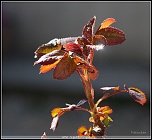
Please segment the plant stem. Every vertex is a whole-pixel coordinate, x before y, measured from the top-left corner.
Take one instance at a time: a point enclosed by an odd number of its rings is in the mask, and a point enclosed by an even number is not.
[[[94,107],[94,89],[93,89],[91,84],[89,80],[83,79],[82,78],[83,88],[84,86],[84,91],[88,100],[89,106],[90,106],[90,110],[93,111]]]
[[[92,87],[92,83],[91,85],[90,79],[88,75],[87,71],[83,71],[83,73],[81,73],[78,69],[77,71],[81,78],[83,84],[84,90],[85,93],[88,100],[88,103],[90,107],[90,111],[93,111],[94,107],[94,89]]]

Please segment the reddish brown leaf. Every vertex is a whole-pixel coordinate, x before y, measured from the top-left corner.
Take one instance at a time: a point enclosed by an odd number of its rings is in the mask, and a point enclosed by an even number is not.
[[[108,28],[103,28],[97,31],[96,34],[97,35],[102,35],[106,38],[107,42],[107,45],[111,46],[115,45],[120,44],[126,40],[125,37],[125,36],[124,32],[118,29],[111,27],[106,27]]]
[[[73,42],[70,42],[66,44],[65,43],[63,47],[68,51],[70,51],[77,54],[77,55],[82,56],[82,50],[80,44],[77,44]]]
[[[105,37],[102,35],[96,35],[94,36],[93,37],[93,45],[86,45],[89,47],[98,51],[99,50],[103,49],[104,47],[105,45],[106,47],[106,42],[107,42]]]
[[[95,67],[95,66],[92,65],[88,63],[88,62],[81,58],[77,56],[76,57],[75,55],[74,60],[77,65],[77,68],[80,69],[85,70],[83,69],[87,69],[89,75],[92,80],[95,80],[96,79],[98,75],[98,71]]]
[[[64,57],[60,60],[60,63],[58,63],[53,73],[53,77],[56,79],[61,80],[65,79],[71,75],[72,74],[73,74],[76,69],[76,64],[73,59],[69,56],[70,55],[66,53]]]
[[[94,35],[93,38],[93,45],[104,45],[105,47],[107,40],[106,42],[106,38],[102,35]]]
[[[95,23],[96,19],[95,15],[88,23],[84,26],[82,34],[82,37],[87,39],[87,40],[90,44],[92,41],[92,37]]]
[[[57,129],[59,118],[59,116],[57,116],[53,118],[50,129],[54,131],[55,131],[56,127]]]
[[[60,59],[58,60],[52,64],[48,65],[41,65],[40,72],[41,73],[45,73],[51,70],[51,69],[56,67],[56,66],[60,61]]]
[[[145,104],[147,99],[146,98],[145,93],[140,90],[139,89],[134,87],[130,87],[129,89],[128,87],[128,91],[132,98],[137,102],[143,105],[144,104]]]
[[[101,29],[109,26],[113,23],[117,21],[113,18],[108,18],[102,22],[97,31]]]
[[[63,47],[62,46],[60,43],[60,39],[54,39],[52,40],[46,44],[44,44],[39,47],[38,48],[34,53],[35,53],[35,58],[39,58],[44,55],[55,50],[59,50]]]
[[[61,50],[55,50],[51,52],[46,54],[39,58],[39,60],[34,63],[34,65],[39,64],[44,65],[48,65],[52,64],[58,60],[62,58],[65,52]]]

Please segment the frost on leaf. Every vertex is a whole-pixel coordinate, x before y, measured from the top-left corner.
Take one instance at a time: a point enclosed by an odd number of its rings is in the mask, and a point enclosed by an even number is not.
[[[44,55],[55,50],[60,50],[62,47],[61,43],[60,45],[60,40],[58,39],[54,39],[52,40],[46,44],[44,44],[38,47],[38,49],[34,52],[35,54],[35,58],[39,58]]]
[[[39,58],[39,60],[34,63],[34,65],[39,64],[44,65],[48,65],[52,64],[58,60],[62,58],[65,52],[61,50],[55,50],[51,52],[46,54]]]
[[[59,118],[59,116],[57,116],[53,118],[50,129],[54,131],[55,131],[56,127],[57,129]]]
[[[109,91],[110,90],[117,91],[121,88],[119,86],[117,87],[104,87],[100,88],[102,92]]]
[[[107,42],[105,37],[102,35],[94,35],[93,38],[93,45],[86,45],[89,47],[98,51],[99,50],[103,49],[106,45],[107,43],[105,42]]]
[[[128,87],[128,92],[135,101],[143,105],[145,104],[147,99],[146,98],[145,93],[140,90],[139,89],[134,87],[130,87],[129,89]]]

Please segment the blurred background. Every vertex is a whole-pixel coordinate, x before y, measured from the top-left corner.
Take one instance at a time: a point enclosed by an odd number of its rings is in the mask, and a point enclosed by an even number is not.
[[[41,45],[55,38],[72,37],[81,35],[84,25],[94,16],[96,16],[95,32],[104,19],[111,17],[117,20],[112,26],[124,31],[126,35],[126,41],[120,45],[113,46],[111,47],[107,46],[102,50],[95,53],[94,64],[99,71],[99,76],[92,84],[95,90],[95,101],[103,95],[100,90],[101,87],[108,86],[119,86],[122,88],[125,83],[129,88],[131,86],[140,88],[147,96],[147,103],[143,106],[134,101],[127,93],[121,93],[104,101],[100,105],[108,105],[113,109],[113,113],[110,115],[113,121],[107,131],[107,136],[122,136],[126,137],[141,136],[150,136],[150,96],[151,92],[150,85],[150,2],[1,2],[2,10],[2,82],[2,109],[1,113],[2,119],[2,136],[8,136],[12,137],[21,136],[36,136],[40,137],[45,131],[48,136],[76,136],[78,127],[85,125],[88,129],[91,124],[88,120],[90,116],[87,112],[79,111],[69,112],[65,114],[60,118],[58,127],[55,132],[50,131],[50,126],[52,119],[50,115],[51,110],[56,107],[65,107],[65,103],[73,104],[77,104],[80,100],[85,98],[82,84],[76,72],[64,81],[59,81],[52,78],[52,71],[44,74],[39,74],[40,65],[33,66],[33,64],[36,60],[34,57],[34,51]],[[82,106],[88,108],[87,103]]]

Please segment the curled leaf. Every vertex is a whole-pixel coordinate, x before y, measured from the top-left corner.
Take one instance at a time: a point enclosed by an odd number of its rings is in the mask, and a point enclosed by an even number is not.
[[[125,36],[124,32],[118,29],[111,27],[106,27],[108,28],[103,28],[97,31],[96,34],[97,35],[102,35],[106,38],[107,42],[107,45],[111,46],[115,45],[120,44],[126,40],[125,37]]]
[[[54,117],[51,123],[51,125],[50,130],[51,130],[55,131],[56,127],[57,129],[59,118],[58,114],[56,117]]]
[[[88,23],[84,26],[82,34],[82,37],[87,39],[87,40],[90,44],[92,41],[93,32],[96,19],[95,15]]]
[[[145,104],[147,99],[146,98],[145,93],[143,92],[139,89],[134,87],[130,87],[129,89],[128,87],[128,92],[135,101],[143,105],[144,104]]]

